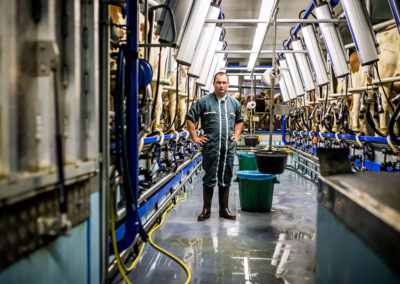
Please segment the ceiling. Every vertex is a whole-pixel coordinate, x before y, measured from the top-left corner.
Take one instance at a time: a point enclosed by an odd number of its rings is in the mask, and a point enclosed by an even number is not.
[[[222,0],[222,10],[226,19],[258,19],[261,0]],[[228,42],[227,50],[250,50],[252,46],[256,25],[249,26],[229,25],[224,25],[226,32],[225,40]],[[305,10],[312,0],[278,0],[278,9],[277,19],[298,19],[300,11]],[[365,0],[366,3],[370,2],[370,8],[372,12],[372,20],[373,24],[389,19],[393,18],[387,1],[377,0]],[[289,39],[290,29],[296,25],[294,24],[277,25],[276,49],[282,49],[282,41]],[[228,56],[228,65],[236,65],[247,66],[249,54],[230,53]],[[262,49],[271,51],[273,43],[273,29],[269,27]],[[271,54],[264,53],[259,55],[256,65],[269,65],[271,62]],[[344,44],[351,43],[352,39],[346,24],[341,29]],[[334,9],[336,15],[341,14],[342,10],[340,3]]]
[[[245,1],[241,0],[222,0],[222,10],[225,16],[225,19],[258,19],[259,13],[259,9],[261,5],[261,0],[249,0]],[[226,35],[225,39],[228,43],[227,50],[250,50],[252,46],[256,25],[243,27],[225,25]],[[311,0],[280,0],[278,3],[278,10],[277,19],[297,19],[300,11],[307,8]],[[278,25],[277,28],[277,38],[276,36],[277,49],[282,49],[282,42],[288,38],[290,29],[295,25],[293,24],[289,25]],[[232,54],[234,53],[228,55],[228,64],[234,63],[236,65],[241,65],[246,66],[250,54]],[[263,44],[263,50],[272,49],[273,41],[273,29],[269,28]],[[271,54],[260,54],[259,60],[255,65],[263,65],[270,62]]]

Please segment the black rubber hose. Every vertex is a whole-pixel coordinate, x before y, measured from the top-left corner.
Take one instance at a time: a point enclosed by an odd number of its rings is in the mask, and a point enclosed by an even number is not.
[[[366,109],[366,116],[367,122],[373,131],[377,134],[382,137],[387,137],[377,129],[374,121],[371,115],[370,110],[370,105],[369,103]]]
[[[153,104],[152,110],[151,114],[153,118],[154,116],[157,100],[158,100],[158,95],[160,82],[161,64],[161,59],[162,47],[160,47],[158,62],[157,80],[156,84],[155,95],[154,101]]]
[[[123,78],[125,70],[124,61],[124,46],[120,46],[120,49],[118,53],[117,63],[117,67],[116,84],[114,98],[115,122],[115,138],[117,158],[116,167],[118,172],[120,176],[124,175],[122,156],[122,145],[121,141],[122,137],[122,132],[124,128],[123,111],[124,107],[123,106],[124,103],[123,98]]]
[[[399,115],[400,109],[400,103],[396,108],[390,120],[388,129],[389,135],[391,139],[395,144],[400,145],[400,141],[396,135],[395,135],[394,131],[394,127],[396,120],[397,116]]]
[[[56,153],[56,157],[58,177],[59,198],[60,212],[63,213],[67,213],[67,205],[65,184],[63,150],[63,146],[61,126],[59,103],[58,84],[56,68],[53,71],[54,96],[55,112],[55,131]]]
[[[389,99],[388,95],[387,95],[382,83],[381,78],[379,72],[377,63],[374,63],[375,69],[377,73],[378,79],[379,79],[380,85],[382,89],[386,99],[388,103],[392,110],[393,112],[394,110],[394,108],[390,100]]]
[[[303,123],[306,128],[307,132],[311,131],[310,130],[310,129],[309,125],[306,123],[305,114],[305,108],[304,110],[301,114],[300,112],[301,119]]]

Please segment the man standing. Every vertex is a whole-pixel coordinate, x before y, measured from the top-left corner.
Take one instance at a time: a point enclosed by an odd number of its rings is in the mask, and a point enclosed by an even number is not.
[[[203,209],[201,213],[198,217],[198,221],[202,221],[210,218],[213,191],[215,185],[219,185],[219,216],[231,220],[236,220],[236,216],[231,213],[228,208],[228,204],[229,190],[232,178],[233,171],[234,151],[235,146],[239,139],[243,126],[243,117],[240,103],[232,97],[226,94],[229,84],[227,73],[221,72],[215,74],[213,82],[214,92],[206,95],[202,97],[194,103],[186,117],[187,127],[194,143],[202,145],[203,162],[202,165],[205,172],[203,179]],[[195,124],[201,117],[201,124],[205,134],[199,138],[196,133],[195,128]]]

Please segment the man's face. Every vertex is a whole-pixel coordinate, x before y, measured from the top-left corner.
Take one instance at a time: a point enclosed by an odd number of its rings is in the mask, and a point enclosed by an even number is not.
[[[229,85],[228,77],[224,74],[220,74],[222,75],[217,75],[213,84],[216,95],[221,97],[225,95]]]

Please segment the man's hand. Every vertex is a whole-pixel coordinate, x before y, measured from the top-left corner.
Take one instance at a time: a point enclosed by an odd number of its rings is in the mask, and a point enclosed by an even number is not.
[[[193,139],[193,142],[197,144],[200,144],[202,147],[206,142],[208,140],[206,136],[208,135],[206,134],[205,134],[200,137],[200,138],[196,136],[197,137]]]
[[[233,132],[232,137],[235,142],[235,143],[239,143],[238,142],[240,138],[240,133],[239,135],[235,135],[235,132],[234,134]]]

